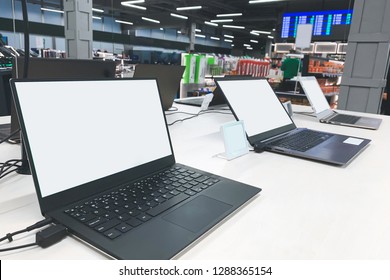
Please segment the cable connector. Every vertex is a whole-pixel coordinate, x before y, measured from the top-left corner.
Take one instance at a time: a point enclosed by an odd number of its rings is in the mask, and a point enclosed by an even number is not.
[[[58,242],[67,236],[67,228],[60,224],[58,225],[54,225],[40,231],[36,233],[36,244],[43,248],[46,248]]]

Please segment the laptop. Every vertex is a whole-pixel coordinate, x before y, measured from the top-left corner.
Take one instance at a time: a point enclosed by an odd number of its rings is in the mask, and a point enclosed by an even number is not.
[[[180,89],[180,83],[186,66],[176,65],[171,65],[149,64],[136,64],[135,71],[133,77],[136,78],[156,78],[158,82],[162,101],[163,107],[165,111],[169,110],[172,106],[174,100],[178,93]]]
[[[175,103],[187,105],[197,106],[200,107],[203,103],[205,96],[198,96],[194,97],[189,97],[185,98],[175,99]],[[223,93],[222,92],[218,86],[217,85],[213,92],[213,97],[210,103],[209,102],[209,106],[226,105],[227,103]],[[222,78],[218,78],[221,80],[225,80],[223,79],[230,80],[246,78],[250,78],[253,76],[249,75],[226,75]]]
[[[254,79],[248,80],[223,80],[225,81],[216,80],[217,84],[221,88],[236,119],[244,121],[244,124],[249,142],[254,147],[255,151],[260,151],[267,150],[273,152],[299,157],[336,165],[346,165],[362,151],[368,144],[371,140],[362,138],[311,130],[304,128],[297,128],[293,121],[275,94],[268,82],[263,79]]]
[[[306,76],[304,77],[298,77],[299,81],[311,105],[318,120],[323,123],[331,124],[348,126],[360,128],[373,129],[378,129],[380,125],[382,120],[377,118],[373,118],[367,117],[357,116],[350,114],[341,114],[331,109],[326,99],[322,90],[314,76]]]
[[[67,227],[70,233],[115,259],[168,259],[172,258],[260,192],[260,188],[255,187],[176,163],[161,101],[156,79],[110,79],[106,80],[11,80],[12,91],[14,96],[40,207],[42,214]],[[135,100],[139,106],[133,106]]]

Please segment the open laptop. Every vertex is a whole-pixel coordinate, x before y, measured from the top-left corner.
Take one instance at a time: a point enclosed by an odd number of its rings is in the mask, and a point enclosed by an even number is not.
[[[50,81],[12,80],[11,84],[37,194],[42,214],[67,227],[69,232],[115,259],[169,259],[173,257],[258,193],[260,189],[176,163],[167,126],[156,79],[112,79],[106,80]],[[139,106],[132,106],[135,99]]]
[[[314,76],[307,76],[303,77],[299,77],[298,79],[311,105],[318,120],[323,123],[347,126],[370,129],[378,129],[380,125],[382,120],[377,118],[363,117],[350,114],[341,114],[331,109],[317,80]]]
[[[175,103],[189,105],[196,106],[200,107],[203,103],[205,96],[198,96],[194,97],[189,97],[185,98],[175,99]],[[213,92],[213,97],[209,105],[210,106],[222,105],[226,105],[227,103],[224,95],[221,90],[217,85]],[[249,75],[226,75],[223,77],[217,79],[223,80],[226,79],[226,80],[230,80],[246,78],[250,78],[253,76]]]
[[[156,78],[158,82],[162,101],[163,107],[165,111],[169,110],[172,106],[173,102],[179,91],[180,85],[181,80],[186,66],[176,65],[171,65],[149,64],[136,64],[135,71],[133,77],[136,78]]]
[[[348,163],[367,146],[370,140],[361,138],[310,130],[305,128],[297,128],[293,121],[290,117],[266,80],[260,79],[256,79],[244,80],[215,80],[222,90],[234,115],[237,120],[243,120],[249,142],[254,147],[255,151],[267,150],[273,152],[324,162],[336,165],[344,165]]]

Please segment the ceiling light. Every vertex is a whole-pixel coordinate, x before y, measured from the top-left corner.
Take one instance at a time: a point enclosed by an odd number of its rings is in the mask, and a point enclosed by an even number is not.
[[[268,36],[268,38],[273,39],[274,39],[274,36]]]
[[[131,1],[122,1],[121,3],[122,5],[133,4],[138,4],[143,3],[146,1],[144,0],[133,0]]]
[[[179,34],[183,33],[179,30],[179,31],[176,32]]]
[[[139,6],[131,4],[125,4],[121,3],[122,5],[127,7],[134,8],[142,10],[147,10],[147,8],[142,6]]]
[[[267,31],[252,30],[251,33],[254,32],[252,33],[266,34],[271,34],[271,32]]]
[[[233,47],[236,45],[232,44],[230,45]]]
[[[92,16],[92,18],[98,20],[102,20],[102,18],[97,16]]]
[[[250,34],[258,36],[260,36],[260,34],[252,31],[251,30]]]
[[[115,22],[129,25],[133,25],[133,23],[131,22],[119,20],[115,20]]]
[[[258,41],[256,40],[250,40],[250,42],[254,43],[258,43]]]
[[[162,31],[165,29],[161,28],[159,29]]]
[[[145,17],[142,17],[143,20],[155,23],[158,23],[159,25],[160,21],[153,19]]]
[[[173,13],[170,13],[171,16],[183,19],[188,19],[188,17],[186,16],[181,15]]]
[[[92,8],[92,11],[102,13],[104,12],[104,10],[95,8]]]
[[[190,6],[186,7],[179,7],[175,9],[179,11],[184,10],[191,10],[198,9],[202,9],[202,6]]]
[[[284,0],[250,0],[249,3],[250,4],[257,4],[271,2],[279,2]]]
[[[214,26],[218,26],[218,24],[206,21],[204,23],[208,25]]]
[[[199,29],[195,29],[195,32],[201,32],[201,30]]]
[[[247,47],[248,50],[253,50],[253,48],[251,47]]]
[[[195,34],[195,37],[199,37],[204,38],[207,36],[200,34]]]
[[[220,22],[233,22],[233,19],[220,19],[218,20],[211,20],[209,21],[213,23]]]
[[[234,38],[234,36],[230,35],[226,35],[225,33],[224,37],[230,38]]]
[[[223,27],[228,28],[241,29],[245,29],[245,27],[243,26],[227,25],[223,25]]]
[[[228,42],[232,43],[233,41],[229,39],[224,39],[225,42]]]
[[[242,16],[242,13],[233,13],[229,14],[217,14],[216,17],[229,17]]]
[[[46,8],[41,8],[42,11],[46,11],[60,13],[64,13],[64,11],[52,9]]]
[[[221,39],[217,37],[210,37],[210,39],[217,40],[219,41]]]
[[[251,45],[247,44],[243,44],[243,46],[247,47],[251,47]]]

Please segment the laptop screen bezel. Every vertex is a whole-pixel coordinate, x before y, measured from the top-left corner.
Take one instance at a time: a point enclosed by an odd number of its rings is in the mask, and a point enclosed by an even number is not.
[[[275,93],[274,91],[275,96],[279,101],[285,112],[289,117],[292,123],[281,127],[251,136],[250,136],[246,133],[249,143],[253,146],[255,143],[262,142],[288,132],[297,128],[294,122]],[[262,78],[247,77],[243,77],[240,79],[228,79],[230,80],[222,79],[215,79],[215,81],[220,89],[221,88],[221,92],[223,93],[221,86],[220,88],[219,82],[220,81],[228,82],[232,81],[243,80],[266,80]],[[226,96],[225,97],[226,101],[236,120],[240,120],[236,113],[235,112],[233,107]]]
[[[159,93],[159,98],[161,106],[161,114],[163,115],[169,143],[171,151],[171,155],[122,171],[72,188],[58,193],[43,197],[40,189],[36,171],[28,138],[28,134],[22,133],[23,143],[25,146],[36,191],[42,214],[44,215],[49,212],[59,209],[70,204],[109,190],[114,187],[119,186],[130,181],[137,179],[169,167],[175,164],[175,160],[174,153],[165,114],[162,105],[161,97]],[[27,82],[50,82],[83,81],[102,81],[101,79],[11,79],[10,82],[17,113],[21,127],[21,132],[26,132],[25,122],[21,113],[19,100],[15,84]],[[143,80],[155,80],[158,88],[157,80],[152,78],[138,79],[130,78],[128,79],[106,79],[103,81]]]

